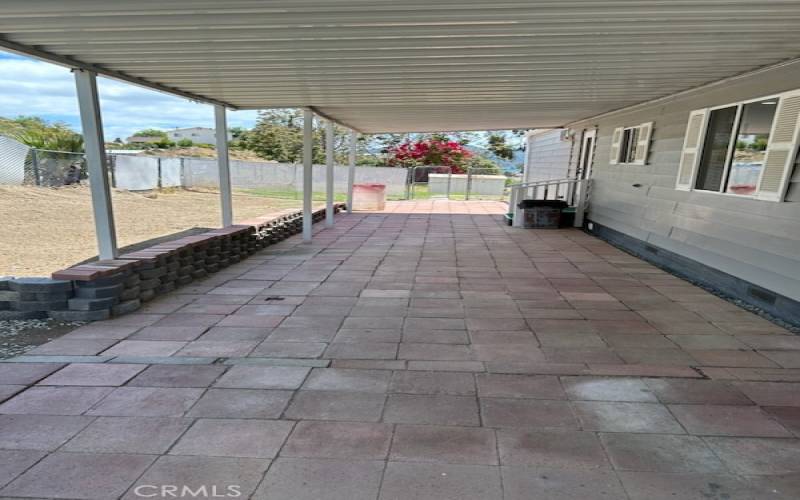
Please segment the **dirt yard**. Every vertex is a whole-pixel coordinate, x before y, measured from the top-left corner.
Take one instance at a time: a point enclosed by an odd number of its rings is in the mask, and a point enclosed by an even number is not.
[[[97,252],[89,190],[86,186],[76,187],[46,188],[11,186],[0,186],[0,275],[33,276],[47,276],[54,271],[96,256]],[[195,228],[219,227],[220,221],[219,197],[217,193],[178,190],[147,195],[115,190],[112,195],[119,244],[121,247]],[[234,219],[241,220],[302,205],[298,200],[276,199],[237,193],[234,197]]]

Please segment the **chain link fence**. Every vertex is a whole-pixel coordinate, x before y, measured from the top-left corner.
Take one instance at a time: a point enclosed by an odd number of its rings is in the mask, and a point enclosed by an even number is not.
[[[84,155],[80,153],[47,150],[32,148],[6,137],[0,136],[0,185],[22,185],[52,187],[57,187],[80,183],[87,175]]]

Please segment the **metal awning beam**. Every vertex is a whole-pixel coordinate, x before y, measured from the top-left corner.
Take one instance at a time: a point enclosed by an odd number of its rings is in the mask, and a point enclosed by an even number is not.
[[[32,57],[59,65],[74,69],[79,69],[117,80],[169,94],[186,98],[198,102],[224,106],[231,109],[239,109],[234,105],[227,102],[184,91],[179,89],[167,86],[138,77],[132,76],[120,71],[112,70],[96,65],[84,62],[73,58],[52,53],[29,46],[24,45],[0,38],[0,47],[7,50],[18,54]]]

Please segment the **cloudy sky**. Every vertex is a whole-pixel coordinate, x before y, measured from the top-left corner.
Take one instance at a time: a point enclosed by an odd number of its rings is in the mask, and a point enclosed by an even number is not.
[[[74,81],[70,71],[60,66],[0,51],[0,117],[12,118],[23,115],[42,117],[47,120],[65,122],[79,132],[80,125]],[[98,78],[98,82],[106,141],[110,141],[118,137],[124,139],[137,130],[154,127],[163,129],[194,126],[213,127],[213,108],[209,105],[197,103],[110,79]],[[257,111],[228,112],[228,126],[239,126],[252,127],[257,116]]]

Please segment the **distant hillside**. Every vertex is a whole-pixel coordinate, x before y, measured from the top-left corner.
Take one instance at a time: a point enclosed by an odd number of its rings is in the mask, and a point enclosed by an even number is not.
[[[503,171],[510,173],[518,173],[522,170],[524,163],[524,151],[520,150],[514,150],[514,158],[510,160],[498,157],[488,150],[480,147],[469,145],[467,148],[477,154],[485,157],[493,161],[499,165]]]

